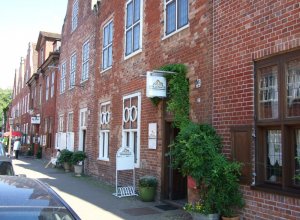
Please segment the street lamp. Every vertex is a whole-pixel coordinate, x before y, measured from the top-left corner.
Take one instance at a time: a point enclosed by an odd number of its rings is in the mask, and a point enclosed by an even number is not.
[[[11,146],[12,132],[12,126],[14,122],[14,119],[13,118],[9,118],[10,131],[9,132],[9,137],[8,152],[9,156],[11,156]]]

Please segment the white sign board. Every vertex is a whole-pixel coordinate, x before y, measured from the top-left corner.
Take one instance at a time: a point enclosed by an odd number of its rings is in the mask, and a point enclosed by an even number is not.
[[[147,72],[146,87],[146,96],[150,98],[155,97],[166,97],[166,89],[167,87],[166,78],[162,76],[153,76],[151,72]]]
[[[149,123],[148,128],[148,148],[151,149],[156,149],[157,145],[157,123]]]
[[[31,118],[31,124],[40,124],[40,116],[34,116],[32,117]]]
[[[116,169],[119,170],[130,170],[134,169],[134,152],[128,147],[122,147],[117,151],[116,158]]]

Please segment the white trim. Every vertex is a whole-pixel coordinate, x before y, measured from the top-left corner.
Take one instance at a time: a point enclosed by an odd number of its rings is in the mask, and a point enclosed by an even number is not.
[[[109,151],[110,141],[109,143],[110,135],[110,130],[100,130],[99,133],[98,139],[99,143],[98,148],[99,152],[98,153],[98,160],[109,161]],[[105,141],[104,145],[102,145],[101,134],[105,135]],[[103,153],[100,151],[102,151],[104,151],[104,155],[102,156],[99,155]]]
[[[140,0],[140,18],[139,22],[140,26],[140,31],[139,48],[138,50],[133,52],[128,55],[126,55],[126,36],[127,28],[126,30],[127,14],[127,5],[131,2],[133,2],[133,0],[127,0],[125,7],[125,11],[124,28],[124,60],[126,60],[134,56],[142,51],[143,39],[143,19],[144,14],[143,11],[143,1],[145,0]],[[132,30],[132,48],[133,46],[133,27]],[[132,23],[133,21],[132,27],[134,26],[134,15]],[[134,8],[133,6],[133,10],[134,12]]]
[[[100,74],[102,74],[106,72],[107,72],[107,71],[112,69],[112,66],[108,67],[110,68],[106,68],[106,69],[101,71]],[[100,69],[102,68],[101,66]]]
[[[164,32],[162,40],[164,40],[168,38],[189,27],[190,20],[189,19],[190,8],[189,5],[189,0],[187,0],[188,14],[188,23],[180,28],[178,30],[178,0],[175,0],[175,22],[175,31],[172,32],[167,35],[166,33],[167,29],[167,4],[166,0],[164,0]],[[170,4],[169,2],[168,4]]]
[[[103,26],[102,31],[102,61],[101,70],[104,71],[110,68],[112,68],[113,62],[113,42],[114,30],[114,26],[113,19],[111,19]],[[112,58],[111,56],[112,62],[111,66],[107,66],[104,70],[104,50],[107,49],[107,51],[109,47],[111,47],[112,53]],[[105,33],[105,28],[106,28],[111,24],[112,26],[111,32],[112,38],[111,43],[109,43],[104,47]],[[109,42],[109,35],[108,37],[108,42]],[[109,32],[108,34],[110,34]]]

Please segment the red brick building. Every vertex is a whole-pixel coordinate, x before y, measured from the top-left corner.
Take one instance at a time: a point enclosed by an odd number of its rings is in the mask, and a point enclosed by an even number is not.
[[[299,153],[299,115],[300,33],[300,8],[299,1],[230,1],[214,1],[213,56],[213,125],[222,136],[226,154],[244,162],[245,166],[243,171],[244,181],[243,189],[246,200],[246,205],[243,216],[247,219],[300,219],[299,181],[294,179],[294,175],[299,173],[299,163],[295,158]]]

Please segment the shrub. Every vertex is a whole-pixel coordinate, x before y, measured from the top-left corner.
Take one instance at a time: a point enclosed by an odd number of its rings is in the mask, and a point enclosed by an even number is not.
[[[86,158],[87,158],[86,153],[82,151],[77,151],[73,153],[71,158],[71,162],[73,165],[77,165],[81,162]]]
[[[151,176],[144,176],[140,178],[139,181],[139,187],[157,187],[158,182],[156,178],[157,177]]]
[[[71,163],[71,159],[73,152],[70,151],[66,149],[62,149],[64,150],[61,150],[61,153],[58,159],[58,162],[62,164],[65,163]]]

